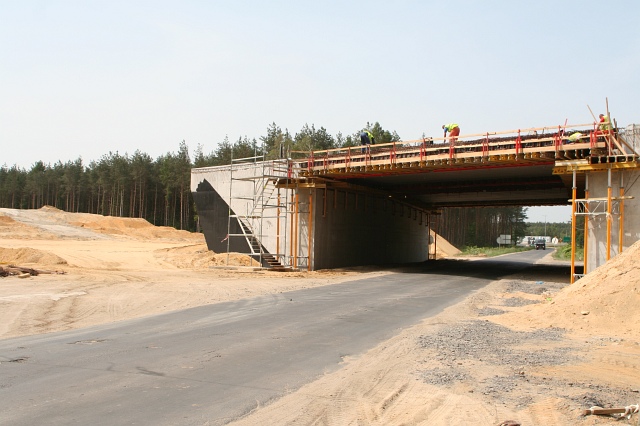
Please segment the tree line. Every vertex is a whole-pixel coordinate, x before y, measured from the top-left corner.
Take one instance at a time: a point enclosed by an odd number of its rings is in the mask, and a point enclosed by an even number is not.
[[[513,242],[527,234],[526,207],[515,207],[468,207],[444,208],[441,215],[437,216],[435,228],[436,232],[452,244],[458,248],[469,247],[494,247],[498,245],[497,240],[501,235],[510,235]]]
[[[130,155],[110,152],[85,165],[81,158],[51,165],[37,160],[29,170],[14,166],[0,166],[0,208],[35,209],[49,205],[65,211],[99,214],[109,216],[144,218],[152,224],[192,231],[197,230],[197,213],[190,189],[190,172],[192,168],[231,164],[231,158],[245,158],[263,155],[268,159],[290,157],[292,153],[360,145],[359,130],[347,135],[340,133],[332,137],[325,128],[306,124],[295,135],[273,123],[267,127],[266,135],[257,138],[240,137],[233,144],[227,137],[210,152],[205,154],[203,145],[198,144],[192,157],[185,141],[180,142],[177,152],[169,152],[155,159],[139,150]],[[499,208],[444,208],[437,229],[441,235],[456,246],[494,246],[498,236],[504,234],[520,237],[527,235],[542,235],[539,231],[527,230],[526,209],[520,207],[503,207]],[[374,135],[377,144],[402,141],[397,132],[384,129],[379,123],[367,123],[364,127]],[[553,225],[547,224],[551,232]],[[554,230],[554,235],[562,232]]]
[[[144,218],[156,225],[172,226],[181,229],[192,229],[193,204],[190,193],[190,171],[192,166],[186,144],[183,140],[177,153],[167,153],[154,160],[147,154],[137,150],[131,155],[110,152],[85,166],[81,158],[63,163],[59,161],[52,165],[37,161],[28,171],[17,166],[8,167],[4,164],[0,169],[0,207],[20,209],[36,209],[48,205],[65,211],[99,214],[109,216]]]
[[[497,240],[502,235],[510,235],[512,244],[526,236],[540,236],[557,237],[560,242],[566,237],[571,237],[571,222],[527,222],[527,207],[514,207],[484,207],[444,208],[441,213],[434,222],[436,232],[452,244],[458,248],[469,247],[493,247],[498,245]],[[576,226],[576,243],[582,246],[584,239],[584,217],[578,216]]]
[[[0,167],[0,208],[35,209],[48,205],[65,211],[89,213],[111,216],[143,218],[155,225],[169,226],[184,230],[196,231],[197,225],[197,214],[190,188],[190,172],[192,167],[203,167],[231,164],[231,158],[243,158],[264,155],[268,160],[287,156],[296,151],[320,150],[359,145],[359,130],[346,136],[339,132],[335,137],[329,134],[325,128],[305,124],[301,130],[293,135],[273,123],[267,127],[266,135],[259,138],[240,137],[232,144],[227,136],[212,152],[205,153],[202,145],[198,144],[192,159],[185,141],[180,142],[177,152],[170,152],[155,159],[138,149],[132,154],[109,153],[86,164],[81,158],[53,164],[36,161],[29,170],[5,164]],[[377,123],[367,123],[364,127],[373,133],[377,143],[400,141],[398,133],[384,129]]]

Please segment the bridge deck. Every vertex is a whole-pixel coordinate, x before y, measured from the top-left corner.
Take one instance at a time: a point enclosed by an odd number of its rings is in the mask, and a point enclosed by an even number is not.
[[[365,149],[360,146],[313,152],[305,160],[295,160],[300,177],[324,176],[336,178],[350,178],[362,176],[413,173],[429,170],[463,169],[508,166],[552,164],[556,161],[584,159],[594,156],[610,155],[613,148],[610,138],[592,130],[573,130],[568,132],[559,132],[552,134],[532,134],[524,136],[492,137],[488,134],[482,139],[465,140],[465,136],[459,136],[454,144],[444,141],[436,143],[429,139],[373,145]],[[575,133],[580,133],[575,141],[568,138]]]

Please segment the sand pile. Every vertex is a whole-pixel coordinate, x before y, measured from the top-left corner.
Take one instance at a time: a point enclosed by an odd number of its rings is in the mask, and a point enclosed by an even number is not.
[[[186,231],[176,230],[175,228],[164,226],[154,226],[146,220],[141,218],[126,218],[106,216],[91,214],[84,214],[80,217],[74,217],[70,224],[105,234],[126,236],[135,238],[158,239],[165,238],[175,240],[204,241],[203,234],[196,234]]]
[[[25,225],[0,211],[0,237],[16,238],[23,239],[29,239],[34,237],[38,234],[38,230],[30,226]]]
[[[206,243],[188,246],[155,250],[154,254],[158,259],[171,264],[181,269],[196,269],[227,265],[232,266],[249,266],[260,267],[259,263],[255,260],[246,255],[235,253],[229,253],[229,257],[226,253],[215,253],[207,249]]]
[[[12,226],[13,225],[16,223],[13,219],[9,217],[4,215],[0,215],[0,227]]]
[[[35,264],[47,266],[48,265],[66,265],[67,261],[60,257],[52,253],[31,248],[20,248],[16,249],[0,247],[0,264],[10,264],[22,266]]]
[[[496,321],[519,328],[526,327],[559,327],[568,329],[579,335],[604,335],[636,339],[640,338],[640,275],[640,240],[627,250],[574,283],[566,287],[551,299],[542,304],[534,305],[518,312],[494,318]]]
[[[436,255],[436,259],[446,258],[452,256],[458,255],[461,251],[454,246],[441,236],[436,234],[434,231],[431,231],[432,240],[430,244],[430,253],[433,253],[433,240],[435,237]]]
[[[45,206],[39,209],[22,210],[14,209],[0,209],[0,239],[5,238],[11,240],[40,240],[39,246],[51,246],[41,241],[73,240],[77,242],[63,247],[73,247],[81,241],[100,241],[100,246],[107,248],[109,240],[130,240],[163,245],[167,248],[153,250],[153,257],[162,262],[181,269],[199,269],[225,265],[236,266],[260,266],[248,256],[235,253],[229,254],[217,254],[207,249],[203,234],[177,230],[171,227],[153,225],[143,218],[124,218],[85,213],[68,213],[51,206]],[[36,245],[16,249],[0,248],[0,262],[19,265],[28,264],[33,267],[68,264],[66,260],[50,251],[38,250]],[[94,252],[96,248],[89,248],[78,246],[68,259],[75,265],[82,264],[86,266],[88,256],[82,254],[88,250]],[[109,254],[100,255],[105,267],[112,268],[123,267],[123,262],[110,260],[118,249],[114,247]],[[128,257],[131,261],[137,254],[132,253]],[[69,250],[65,250],[63,256],[67,257]],[[142,266],[147,260],[140,260]],[[6,244],[6,248],[15,244]]]
[[[141,218],[125,218],[86,213],[68,213],[51,206],[45,206],[39,209],[20,210],[16,209],[0,209],[0,237],[23,239],[77,239],[82,240],[105,239],[109,237],[143,239],[160,239],[198,243],[205,242],[202,234],[179,230],[166,226],[154,226],[146,220]]]

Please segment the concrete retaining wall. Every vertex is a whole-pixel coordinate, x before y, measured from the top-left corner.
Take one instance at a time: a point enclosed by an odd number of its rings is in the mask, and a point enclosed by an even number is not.
[[[290,259],[296,256],[295,267],[307,269],[311,260],[311,270],[356,266],[420,262],[428,260],[429,232],[426,213],[384,196],[342,190],[318,188],[300,188],[296,190],[281,190],[281,196],[290,202],[289,215],[281,212],[279,220],[273,209],[261,219],[262,233],[262,244],[265,251],[274,255],[281,254]],[[226,252],[228,242],[232,252],[249,253],[249,247],[242,237],[233,237],[226,239],[230,208],[239,215],[250,213],[253,202],[248,200],[258,189],[254,186],[259,179],[248,179],[263,171],[261,167],[252,165],[234,165],[233,173],[228,166],[192,169],[191,187],[208,248],[216,252]],[[230,234],[241,233],[240,224],[232,217]]]
[[[227,240],[227,234],[242,234],[242,230],[238,219],[233,217],[229,218],[229,209],[235,215],[252,215],[255,194],[260,193],[260,186],[264,184],[263,174],[265,170],[261,163],[233,164],[233,170],[228,166],[222,166],[192,169],[191,176],[191,188],[200,222],[200,226],[204,234],[209,249],[219,253],[230,251],[248,254],[251,250],[245,238],[229,236]],[[265,251],[269,253],[274,253],[275,243],[275,219],[267,217],[250,223],[253,227],[256,233],[262,235],[261,242]]]

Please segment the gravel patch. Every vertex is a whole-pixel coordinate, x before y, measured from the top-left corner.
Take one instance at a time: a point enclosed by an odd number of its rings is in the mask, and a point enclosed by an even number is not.
[[[549,341],[560,341],[564,330],[557,328],[550,328],[529,333],[514,331],[506,327],[486,321],[475,320],[460,323],[449,326],[432,335],[426,335],[419,338],[419,345],[423,348],[435,350],[439,354],[435,357],[445,363],[463,359],[472,359],[498,365],[560,365],[568,361],[569,349],[563,348],[534,352],[515,349],[517,345],[530,341],[544,340]]]
[[[432,334],[419,336],[417,343],[425,352],[425,367],[416,373],[418,378],[428,384],[438,386],[451,386],[463,384],[469,388],[469,392],[480,394],[492,403],[506,404],[516,409],[523,409],[537,402],[542,398],[554,397],[566,401],[567,411],[589,408],[593,406],[610,407],[637,403],[639,396],[638,390],[603,386],[587,382],[568,382],[553,375],[545,376],[545,366],[559,366],[580,362],[580,354],[584,353],[584,345],[596,347],[617,342],[622,339],[594,336],[586,341],[576,341],[566,338],[564,329],[552,327],[540,329],[529,332],[516,331],[484,319],[474,319],[443,325]],[[530,281],[514,281],[507,284],[507,292],[522,292],[532,294],[545,294],[551,290]],[[522,298],[503,299],[504,306],[514,307],[528,305],[540,302]],[[477,310],[478,317],[501,314],[506,311],[491,307],[485,307]],[[589,417],[582,417],[574,424],[587,424]],[[552,291],[562,288],[564,284],[553,283]],[[486,376],[487,370],[491,376]]]
[[[455,383],[461,382],[469,379],[469,376],[461,370],[451,369],[443,369],[438,367],[434,369],[423,372],[421,376],[424,382],[433,385],[451,385]]]
[[[510,293],[522,292],[523,293],[539,295],[547,293],[557,292],[566,286],[566,284],[553,282],[533,281],[512,281],[506,284],[505,292]]]
[[[494,308],[486,307],[478,310],[478,316],[487,316],[500,315],[505,313],[506,311]]]
[[[514,297],[516,298],[508,298],[503,301],[502,305],[508,307],[519,307],[540,303],[539,301],[522,298],[520,298]]]
[[[508,375],[496,375],[478,383],[476,392],[480,392],[486,396],[500,401],[516,408],[521,409],[535,402],[535,397],[541,395],[562,398],[570,402],[574,408],[586,409],[594,406],[607,407],[612,407],[626,404],[637,404],[638,394],[630,389],[621,389],[587,383],[575,383],[557,379],[553,377],[544,377],[530,376],[521,371]]]
[[[522,386],[525,384],[525,380],[522,376],[518,375],[516,377],[502,376],[497,375],[481,382],[481,392],[486,395],[493,395],[497,397],[503,393],[509,393],[514,391],[519,385]]]

